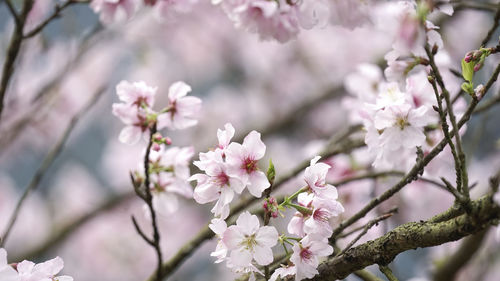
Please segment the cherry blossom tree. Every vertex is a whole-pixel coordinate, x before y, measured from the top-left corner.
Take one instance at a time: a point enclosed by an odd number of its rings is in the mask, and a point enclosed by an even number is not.
[[[498,119],[499,90],[500,8],[498,1],[376,0],[56,0],[0,1],[0,62],[2,66],[0,83],[0,280],[19,281],[119,280],[383,280],[498,280],[500,240],[500,161]]]

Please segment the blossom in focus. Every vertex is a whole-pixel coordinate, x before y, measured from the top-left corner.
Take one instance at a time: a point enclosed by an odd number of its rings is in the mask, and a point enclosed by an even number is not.
[[[182,81],[179,81],[174,83],[170,86],[168,95],[169,103],[167,107],[167,112],[159,115],[158,118],[158,130],[166,127],[172,130],[184,129],[196,125],[198,121],[192,117],[201,109],[201,101],[198,97],[186,96],[191,90],[191,87]]]
[[[295,265],[296,271],[296,276],[295,280],[298,281],[308,278],[311,278],[318,274],[317,268],[319,264],[318,258],[331,255],[333,252],[333,248],[328,243],[328,238],[319,238],[314,235],[308,235],[298,243],[293,246],[293,253],[290,260]]]
[[[150,87],[143,82],[143,81],[131,83],[127,81],[121,81],[116,87],[117,94],[122,103],[114,103],[112,107],[113,109],[113,114],[118,117],[126,126],[120,133],[119,138],[120,142],[128,144],[134,144],[138,142],[141,137],[152,124],[153,120],[149,119],[149,115],[154,114],[151,108],[154,104],[154,98],[157,88]]]
[[[223,235],[226,230],[227,230],[227,226],[226,222],[222,219],[212,219],[210,225],[209,223],[209,228],[216,234],[219,239],[215,251],[211,253],[211,257],[212,255],[218,259],[214,263],[219,263],[225,260],[226,257],[228,252],[228,248],[222,240]]]
[[[64,261],[59,257],[50,260],[39,264],[36,264],[30,261],[25,260],[17,264],[17,269],[21,281],[71,281],[74,279],[69,276],[55,276],[60,272],[64,266]]]
[[[377,130],[383,130],[383,132],[380,136],[382,146],[385,146],[393,150],[400,148],[398,147],[411,148],[423,145],[426,138],[423,129],[423,127],[432,122],[434,118],[428,114],[428,107],[422,106],[416,109],[407,104],[403,104],[401,105],[394,105],[378,112],[375,117],[374,123]]]
[[[261,134],[255,131],[251,131],[245,138],[242,144],[232,143],[227,147],[226,154],[226,161],[228,165],[227,174],[230,176],[239,178],[244,184],[248,186],[248,189],[251,194],[256,197],[261,197],[263,191],[268,188],[270,184],[264,172],[260,171],[258,167],[258,161],[264,156],[266,149],[266,145],[260,140]]]
[[[231,264],[241,267],[248,267],[252,265],[252,261],[255,260],[258,265],[269,265],[273,260],[273,254],[271,248],[277,243],[278,237],[278,232],[273,226],[265,226],[261,227],[257,216],[252,215],[247,211],[239,216],[235,224],[227,228],[223,235],[223,241],[231,252],[229,257]]]
[[[101,21],[106,24],[111,24],[115,22],[121,22],[125,21],[129,19],[134,15],[136,4],[134,0],[91,0],[90,6],[94,12],[100,15],[99,17]]]
[[[330,167],[327,163],[317,163],[321,156],[315,156],[310,162],[310,166],[305,169],[304,175],[304,179],[308,186],[311,191],[315,194],[321,197],[336,200],[338,196],[336,188],[332,185],[326,183],[326,176]]]
[[[197,174],[192,176],[189,180],[197,180],[198,183],[194,191],[194,198],[198,203],[203,204],[217,200],[218,200],[212,211],[215,216],[225,219],[229,214],[229,204],[233,199],[235,193],[240,194],[245,187],[242,181],[236,177],[227,175],[227,165],[223,162],[221,153],[220,151],[213,153],[217,159],[212,160],[211,163],[204,167],[205,174]],[[195,161],[196,166],[200,161]]]

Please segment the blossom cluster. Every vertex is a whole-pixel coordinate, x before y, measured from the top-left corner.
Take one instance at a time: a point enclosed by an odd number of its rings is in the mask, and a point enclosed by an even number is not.
[[[212,210],[215,217],[209,227],[220,237],[216,250],[211,254],[217,258],[217,263],[226,261],[229,268],[236,272],[259,272],[255,264],[263,266],[270,264],[273,260],[272,247],[278,242],[278,232],[273,226],[261,226],[258,217],[247,212],[242,213],[237,220],[235,225],[227,227],[225,220],[229,215],[229,206],[236,194],[241,194],[246,187],[250,194],[258,198],[262,196],[263,191],[271,185],[265,173],[258,168],[258,161],[264,157],[266,149],[266,145],[262,142],[260,133],[253,131],[246,136],[242,144],[231,142],[235,132],[234,127],[228,122],[223,130],[219,129],[217,133],[218,144],[214,150],[199,154],[199,160],[193,163],[205,173],[194,174],[189,180],[198,181],[194,191],[194,199],[201,204],[217,201]]]
[[[443,136],[441,130],[436,130],[439,119],[439,115],[432,109],[437,103],[434,90],[429,82],[430,68],[426,52],[423,47],[427,43],[434,53],[439,52],[434,56],[437,66],[443,69],[442,76],[450,93],[459,90],[459,83],[448,70],[451,66],[447,52],[443,49],[443,43],[437,27],[425,18],[430,11],[428,6],[423,7],[411,2],[399,2],[398,18],[399,30],[396,34],[392,50],[386,54],[387,67],[383,73],[377,65],[363,64],[359,65],[356,72],[349,75],[345,81],[346,89],[355,96],[344,99],[344,106],[351,111],[351,120],[356,123],[362,123],[366,131],[365,142],[373,159],[373,166],[379,169],[408,169],[415,163],[417,147],[421,148],[424,153],[430,150],[437,140]],[[459,117],[463,112],[464,100],[459,96],[456,101],[454,110]],[[447,5],[442,5],[440,11],[446,14],[452,14],[453,10]]]
[[[69,276],[56,276],[62,269],[64,265],[63,260],[59,257],[37,264],[27,260],[13,264],[7,264],[7,254],[6,249],[0,248],[0,280],[7,281],[71,281],[74,279]]]
[[[121,119],[121,121],[127,125],[121,132],[119,138],[120,141],[127,144],[134,144],[138,142],[142,134],[155,125],[158,130],[165,128],[173,130],[187,128],[197,124],[197,120],[193,119],[194,114],[200,109],[201,103],[201,99],[194,97],[185,97],[191,91],[191,87],[182,81],[175,82],[169,89],[168,97],[169,101],[169,105],[159,112],[154,111],[152,108],[154,104],[157,88],[148,86],[144,81],[130,83],[127,81],[122,81],[117,85],[116,90],[118,96],[123,103],[117,103],[113,104],[113,114]]]
[[[293,253],[290,259],[290,264],[275,271],[270,280],[276,280],[279,276],[283,277],[291,275],[295,275],[295,280],[302,280],[306,278],[312,278],[318,273],[317,268],[321,257],[330,256],[333,252],[333,248],[328,242],[328,238],[331,236],[333,231],[329,222],[330,218],[337,216],[345,211],[343,207],[337,200],[338,196],[337,189],[332,185],[326,183],[326,177],[330,166],[325,163],[317,163],[321,157],[317,156],[311,160],[310,165],[304,172],[304,179],[307,185],[303,190],[305,191],[298,194],[297,199],[299,207],[288,225],[288,232],[299,237],[299,241],[292,246]]]
[[[246,0],[242,1],[228,0],[216,0],[214,4],[220,4],[222,8],[228,16],[234,23],[236,27],[240,27],[259,34],[262,39],[268,39],[273,38],[280,42],[285,42],[295,37],[300,32],[300,28],[309,29],[315,26],[325,26],[329,18],[329,5],[327,1],[321,0],[288,1],[282,0],[277,1],[255,0]]]
[[[291,238],[284,235],[280,236],[273,226],[261,226],[257,217],[245,211],[238,218],[235,225],[228,226],[225,220],[229,215],[229,205],[237,194],[241,194],[246,186],[250,194],[259,198],[270,185],[269,181],[264,173],[258,169],[257,163],[265,154],[265,144],[261,141],[259,132],[253,131],[246,136],[242,144],[231,142],[235,131],[232,125],[228,123],[223,130],[218,130],[218,144],[214,150],[199,155],[200,160],[193,163],[205,173],[194,174],[190,179],[198,181],[194,193],[194,199],[201,204],[217,201],[212,210],[215,217],[209,226],[219,239],[216,249],[211,255],[216,257],[216,263],[226,262],[227,267],[238,273],[258,272],[262,274],[258,267],[268,265],[273,261],[272,247],[277,244],[278,238],[286,249],[285,242],[292,245],[293,252],[287,267],[278,268],[270,279],[275,281],[279,276],[294,275],[297,281],[317,275],[318,260],[333,253],[333,249],[327,241],[333,232],[329,219],[343,212],[345,208],[337,201],[338,197],[336,188],[325,181],[330,166],[325,163],[318,163],[320,156],[313,158],[304,173],[304,180],[307,185],[279,205],[274,198],[265,199],[264,208],[273,218],[286,207],[295,208],[296,212],[288,225],[288,233],[299,237]],[[297,197],[297,205],[291,202]]]
[[[246,136],[242,144],[231,141],[235,131],[232,125],[227,123],[224,130],[218,130],[217,134],[219,143],[215,150],[199,154],[199,161],[193,162],[199,169],[205,172],[204,174],[195,174],[189,179],[197,181],[197,185],[194,191],[194,198],[198,203],[203,204],[218,200],[212,210],[215,216],[225,220],[229,214],[229,205],[233,199],[235,194],[241,194],[246,187],[253,196],[260,198],[264,190],[268,188],[270,184],[264,172],[259,169],[258,162],[265,155],[266,147],[260,137],[260,133],[253,131]]]
[[[144,81],[131,83],[123,80],[116,87],[117,94],[122,102],[113,104],[113,114],[120,118],[126,126],[121,132],[119,138],[122,143],[133,144],[140,140],[141,135],[149,137],[150,130],[154,127],[158,130],[165,128],[172,130],[188,128],[197,124],[197,120],[192,118],[201,107],[201,99],[186,95],[191,91],[191,87],[182,81],[176,82],[170,86],[168,94],[168,105],[157,113],[152,108],[154,104],[157,88],[149,87]],[[170,214],[177,210],[178,203],[175,193],[191,199],[193,194],[192,189],[188,182],[190,175],[189,164],[194,152],[194,147],[168,147],[172,142],[169,137],[164,137],[159,133],[155,133],[152,137],[152,145],[148,161],[149,188],[153,197],[153,206],[161,214]],[[139,170],[134,173],[134,185],[140,185],[146,180],[142,172],[145,168],[141,165]]]

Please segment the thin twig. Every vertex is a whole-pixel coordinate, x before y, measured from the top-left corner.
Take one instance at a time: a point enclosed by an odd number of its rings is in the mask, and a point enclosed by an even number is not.
[[[138,224],[134,216],[131,216],[132,221],[135,228],[139,235],[150,245],[154,247],[155,247],[155,242],[148,238],[141,229]]]
[[[66,2],[61,5],[59,4],[55,4],[54,10],[52,14],[46,19],[27,33],[23,35],[23,39],[26,39],[34,36],[40,32],[51,22],[55,19],[60,17],[60,13],[65,9],[70,6],[74,4],[86,4],[91,2],[88,0],[67,0]]]
[[[77,123],[85,113],[87,113],[102,95],[105,89],[99,89],[89,101],[86,106],[81,109],[78,113],[74,115],[57,143],[47,155],[39,168],[36,172],[30,183],[25,190],[18,202],[13,213],[10,218],[8,225],[3,235],[3,239],[0,243],[0,247],[4,246],[13,227],[16,221],[22,206],[28,195],[36,189],[44,176],[45,176],[47,171],[51,166],[57,157],[62,151],[69,136]]]
[[[150,187],[150,177],[149,166],[150,162],[149,158],[153,141],[153,136],[157,131],[157,124],[155,123],[150,130],[149,139],[144,159],[144,167],[145,181],[144,179],[145,196],[141,197],[147,205],[150,213],[153,231],[153,238],[151,239],[146,236],[140,228],[136,222],[134,217],[131,218],[137,231],[142,238],[149,244],[153,247],[156,253],[157,257],[157,267],[155,277],[156,275],[155,281],[162,281],[162,270],[163,260],[161,248],[160,243],[160,236],[158,224],[157,219],[157,215],[153,205],[153,198]],[[137,190],[137,189],[134,182],[134,189]]]
[[[14,64],[17,57],[19,53],[22,41],[23,31],[24,25],[29,12],[33,6],[34,0],[25,0],[23,6],[22,10],[20,14],[17,18],[15,28],[12,34],[10,42],[7,51],[4,64],[3,66],[2,75],[0,83],[0,119],[1,121],[2,111],[3,113],[5,96],[9,83],[11,77],[14,72]]]
[[[427,164],[439,154],[444,148],[446,145],[447,141],[444,137],[424,158],[420,159],[404,177],[397,183],[382,194],[372,200],[359,211],[345,221],[344,221],[334,230],[331,238],[330,239],[330,243],[334,243],[335,238],[345,229],[363,217],[374,208],[391,197],[409,183],[418,178],[418,176]],[[465,112],[457,124],[459,130],[470,118],[479,101],[474,97]],[[496,80],[500,72],[500,64],[499,64],[490,78],[485,87],[485,96],[488,92],[488,91]],[[454,134],[454,130],[449,134]]]
[[[471,199],[470,198],[468,183],[468,174],[466,164],[466,158],[462,146],[461,138],[458,126],[457,127],[456,117],[453,111],[453,106],[451,102],[449,93],[445,86],[444,81],[436,64],[434,59],[434,55],[430,48],[428,42],[424,48],[429,59],[429,64],[432,68],[433,74],[437,82],[441,89],[441,95],[438,99],[438,104],[441,111],[442,109],[441,104],[441,96],[443,96],[446,103],[446,107],[451,124],[454,132],[456,148],[456,155],[454,155],[455,160],[455,164],[457,172],[457,189],[462,192],[467,200]],[[453,147],[451,146],[452,140],[447,136],[450,147],[453,151]]]
[[[369,229],[376,225],[380,222],[390,217],[395,213],[397,213],[397,208],[393,208],[386,213],[374,219],[369,221],[367,224],[362,227],[363,231],[355,238],[338,254],[335,256],[340,256],[342,255],[348,250],[363,236],[367,233]]]
[[[165,278],[171,275],[185,259],[189,257],[203,242],[213,237],[214,233],[209,228],[206,224],[193,239],[185,244],[174,256],[163,265],[162,278]],[[355,128],[351,127],[344,132],[341,132],[333,137],[332,140],[338,143],[332,147],[328,145],[319,155],[326,158],[342,153],[347,153],[357,148],[364,146],[364,141],[360,140],[352,140],[347,137],[359,130],[359,125]],[[287,182],[292,179],[310,165],[310,160],[305,160],[290,172],[279,178],[274,182],[273,192],[275,192]],[[260,198],[251,197],[240,202],[232,208],[228,219],[232,218],[243,210],[260,200]],[[154,274],[147,279],[148,280],[154,280]]]
[[[481,43],[481,47],[484,47],[489,41],[498,27],[499,26],[500,16],[500,3],[498,3],[497,6],[493,25],[488,32],[486,36]]]
[[[16,24],[20,24],[20,19],[18,14],[14,6],[11,1],[12,0],[5,0],[6,5],[9,11],[10,12],[14,19]]]

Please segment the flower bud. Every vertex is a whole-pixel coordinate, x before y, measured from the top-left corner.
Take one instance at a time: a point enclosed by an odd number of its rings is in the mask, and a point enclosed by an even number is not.
[[[156,151],[160,151],[161,148],[159,144],[155,142],[155,143],[152,144],[152,150]]]
[[[481,57],[482,53],[480,50],[477,50],[473,52],[473,54],[472,59],[475,60],[479,59]]]
[[[474,89],[474,93],[475,95],[478,100],[481,100],[485,93],[485,87],[481,84],[479,85]]]
[[[472,61],[473,57],[473,52],[469,52],[465,55],[464,60],[464,61],[468,63]]]
[[[153,140],[156,142],[161,142],[163,137],[162,136],[161,134],[157,132],[157,134],[156,132],[153,136]]]
[[[164,143],[167,145],[171,145],[172,144],[172,140],[168,137],[165,137],[164,139]]]
[[[477,63],[474,67],[474,72],[476,72],[480,70],[482,68],[483,64],[481,63]]]

